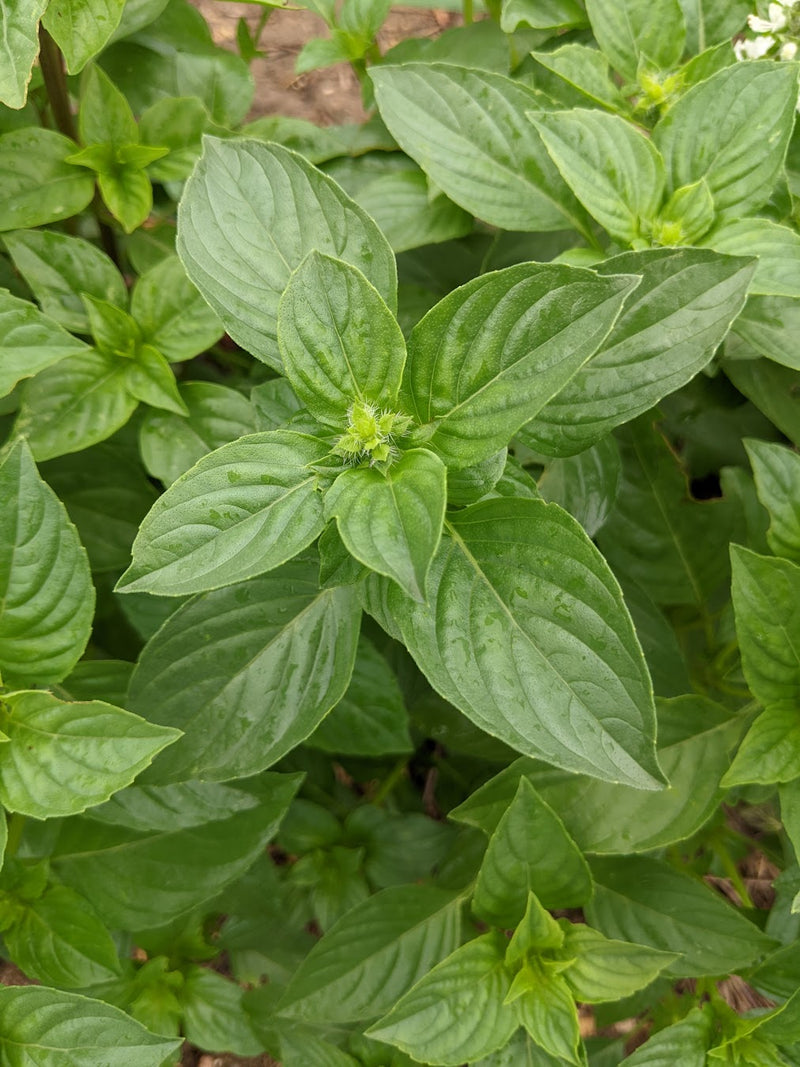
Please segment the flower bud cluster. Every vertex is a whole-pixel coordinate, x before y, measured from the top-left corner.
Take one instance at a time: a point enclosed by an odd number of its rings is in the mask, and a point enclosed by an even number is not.
[[[791,61],[797,58],[800,39],[800,3],[795,0],[779,0],[769,3],[766,19],[754,13],[748,16],[748,26],[756,37],[737,40],[734,44],[734,50],[738,60],[759,59],[767,56],[784,61]]]
[[[371,463],[388,461],[396,452],[393,443],[394,438],[403,435],[410,427],[412,421],[410,417],[399,413],[379,410],[375,405],[363,400],[356,400],[351,406],[348,412],[348,425],[346,431],[339,439],[334,449],[335,453],[352,462],[357,462],[368,458]]]

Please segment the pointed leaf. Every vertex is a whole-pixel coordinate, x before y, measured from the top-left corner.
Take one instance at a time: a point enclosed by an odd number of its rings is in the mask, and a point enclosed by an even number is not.
[[[335,256],[361,269],[393,311],[396,303],[396,271],[393,253],[375,223],[329,179],[299,156],[276,145],[267,146],[254,141],[227,142],[206,137],[203,156],[186,187],[179,210],[178,251],[190,278],[218,314],[233,339],[276,369],[281,367],[276,335],[278,301],[293,271],[312,248]]]
[[[73,74],[79,73],[88,61],[100,52],[106,45],[119,24],[125,4],[124,0],[50,0],[42,21],[64,55],[68,73]]]
[[[536,961],[531,961],[517,976],[516,982],[523,978],[525,990],[514,1002],[519,1021],[535,1043],[551,1055],[576,1065],[580,1064],[579,1052],[580,1034],[577,1010],[572,994],[562,976],[548,971]]]
[[[556,952],[557,958],[574,961],[563,973],[564,979],[577,1000],[586,1003],[601,1003],[625,998],[648,985],[667,967],[680,958],[676,954],[623,941],[611,940],[586,925],[563,922],[562,926],[566,933],[564,943]]]
[[[142,332],[144,341],[154,346],[171,362],[186,360],[202,353],[220,339],[223,332],[222,323],[191,282],[177,256],[167,256],[139,278],[131,295],[131,314]]]
[[[17,298],[0,289],[0,396],[6,396],[20,380],[34,376],[42,370],[76,353],[89,351],[84,343],[67,332],[59,324],[37,310],[30,302]]]
[[[586,6],[593,33],[602,50],[617,70],[632,82],[636,77],[640,61],[643,56],[662,69],[673,67],[680,61],[685,43],[686,29],[680,3],[676,0],[586,0]]]
[[[322,461],[329,452],[329,445],[309,436],[283,430],[245,436],[204,457],[163,494],[145,519],[133,547],[133,563],[121,579],[118,588],[123,591],[145,591],[170,597],[222,587],[271,570],[303,550],[323,529],[322,502],[313,465]]]
[[[0,36],[3,42],[0,51],[0,102],[11,108],[20,109],[26,103],[28,85],[39,49],[38,30],[39,20],[47,5],[47,0],[4,0],[0,5]]]
[[[138,347],[132,360],[126,368],[125,383],[129,392],[137,399],[153,407],[183,416],[188,414],[179,392],[174,374],[164,356],[150,345],[145,344]]]
[[[182,1010],[182,1031],[188,1041],[201,1048],[223,1049],[243,1057],[258,1056],[265,1047],[251,1027],[243,1007],[242,1000],[244,991],[240,985],[205,967],[193,966],[188,968],[181,991],[180,999]]]
[[[95,188],[94,176],[84,169],[70,165],[66,160],[77,148],[73,141],[51,130],[29,127],[0,135],[0,231],[34,227],[68,218],[80,212],[91,202]]]
[[[800,454],[787,447],[771,442],[755,440],[747,440],[745,445],[752,467],[759,499],[770,514],[770,525],[767,535],[767,541],[771,550],[779,556],[800,564]]]
[[[630,1056],[623,1060],[624,1067],[672,1067],[680,1062],[681,1067],[706,1067],[707,1061],[706,1053],[711,1041],[713,1018],[711,1012],[696,1009],[684,1019],[655,1033]]]
[[[749,289],[750,294],[775,295],[800,298],[800,235],[790,228],[762,218],[749,218],[728,221],[717,227],[703,239],[702,244],[724,254],[744,256],[758,256],[758,264]]]
[[[745,736],[732,764],[723,779],[723,784],[727,787],[748,783],[767,784],[789,782],[797,778],[800,765],[800,714],[796,705],[772,705],[759,715]]]

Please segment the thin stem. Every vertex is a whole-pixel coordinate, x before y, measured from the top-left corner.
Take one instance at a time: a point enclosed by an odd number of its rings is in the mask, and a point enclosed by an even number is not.
[[[13,857],[16,853],[20,844],[27,817],[19,813],[6,813],[7,823],[7,839],[5,853],[7,858]]]
[[[397,785],[402,781],[406,774],[407,766],[407,757],[401,757],[386,778],[381,784],[377,791],[372,799],[372,803],[376,806],[381,806]]]
[[[473,0],[462,0],[462,8],[463,18],[465,25],[471,24],[474,20],[474,9]]]
[[[57,45],[45,28],[40,23],[39,32],[40,51],[39,61],[48,98],[55,122],[60,132],[72,140],[77,142],[77,131],[70,103],[62,57]]]

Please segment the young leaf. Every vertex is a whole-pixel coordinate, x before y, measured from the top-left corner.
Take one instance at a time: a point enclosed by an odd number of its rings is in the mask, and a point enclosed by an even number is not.
[[[79,989],[112,979],[120,973],[120,965],[115,945],[107,929],[87,906],[87,902],[70,888],[56,885],[48,889],[37,899],[26,903],[23,914],[3,935],[9,954],[16,964],[29,978],[69,989]]]
[[[533,893],[529,892],[524,917],[514,931],[505,954],[505,960],[508,965],[518,964],[533,955],[540,955],[543,950],[559,949],[564,944],[565,934],[560,924],[542,905]]]
[[[422,319],[409,338],[409,357],[400,401],[424,428],[419,437],[455,468],[472,465],[495,453],[565,385],[604,341],[637,279],[624,275],[599,278],[592,271],[561,265],[523,264],[477,278],[451,293]]]
[[[596,893],[585,909],[588,922],[610,937],[680,954],[682,958],[669,967],[669,974],[686,976],[726,974],[747,966],[771,947],[771,939],[703,884],[655,859],[643,857],[596,859],[591,864]]]
[[[120,591],[145,591],[164,596],[177,596],[226,586],[273,569],[305,548],[323,529],[322,498],[317,488],[318,476],[313,468],[329,454],[329,445],[307,435],[281,430],[243,437],[224,446],[204,457],[163,494],[143,522],[133,547],[133,562],[118,584]]]
[[[125,233],[130,234],[145,222],[151,212],[153,203],[152,187],[148,176],[140,169],[136,169],[130,165],[123,165],[109,173],[98,174],[97,184],[103,201],[110,212],[120,223]]]
[[[285,372],[297,395],[311,413],[323,423],[343,429],[353,401],[368,402],[382,408],[395,409],[405,358],[405,342],[396,320],[380,295],[359,270],[340,260],[312,251],[293,273],[278,306],[278,339]]]
[[[582,1062],[579,1052],[580,1032],[576,1006],[572,995],[563,977],[546,966],[541,960],[528,960],[516,976],[507,999],[512,1001],[520,1022],[535,1044],[551,1055],[576,1066]]]
[[[109,144],[115,146],[137,144],[139,140],[138,127],[129,104],[123,93],[114,85],[106,73],[98,65],[92,65],[83,77],[81,87],[81,104],[79,114],[79,128],[82,145]]]
[[[729,787],[749,783],[767,784],[788,782],[798,778],[797,770],[800,763],[800,715],[795,704],[771,706],[759,715],[745,736],[733,762],[723,780],[723,785]]]
[[[761,555],[737,545],[731,545],[731,558],[733,574],[732,591],[737,633],[745,678],[756,700],[766,706],[777,704],[797,705],[800,694],[800,618],[796,609],[800,598],[800,567],[790,561]]]
[[[223,333],[222,323],[187,277],[180,260],[175,256],[167,256],[138,279],[131,297],[131,314],[141,331],[143,340],[156,348],[171,362],[186,360],[202,353],[218,341]]]
[[[652,228],[651,239],[654,244],[666,246],[697,244],[712,226],[715,218],[714,202],[706,180],[702,179],[692,184],[681,187],[675,190],[660,212]],[[746,255],[751,254],[750,248],[741,247],[724,249],[717,248],[718,251]],[[710,247],[716,246],[711,242]]]
[[[401,66],[375,66],[370,71],[381,116],[400,145],[453,201],[492,225],[515,230],[547,231],[574,228],[586,233],[586,215],[553,164],[538,135],[525,118],[525,111],[542,107],[542,97],[524,85],[494,73],[442,64],[405,63]]]
[[[41,21],[64,55],[68,73],[78,74],[90,59],[102,51],[119,24],[126,0],[51,0]]]
[[[677,954],[623,941],[611,940],[586,925],[561,922],[566,935],[563,944],[556,951],[557,958],[572,962],[563,973],[564,979],[577,1000],[586,1003],[601,1003],[625,998],[648,985],[667,967],[680,958]]]
[[[515,927],[524,916],[529,893],[533,892],[545,908],[579,907],[592,895],[592,880],[587,864],[556,813],[536,792],[528,780],[522,776],[515,796],[492,835],[478,875],[473,902],[474,911],[482,920],[504,928]]]
[[[659,400],[689,382],[711,359],[743,306],[755,266],[754,262],[697,249],[655,249],[622,254],[595,266],[599,274],[633,273],[642,275],[642,281],[628,299],[620,315],[599,350],[523,430],[521,439],[538,451],[561,456],[579,453],[607,435],[611,430],[653,407]]]
[[[369,898],[342,917],[313,948],[291,980],[279,1007],[280,1014],[318,1024],[355,1022],[376,1017],[391,1009],[408,990],[458,947],[460,927],[460,900],[451,894],[429,886],[408,885],[388,888]]]
[[[397,581],[407,594],[418,601],[424,602],[427,574],[441,537],[446,503],[446,469],[441,459],[426,449],[412,449],[393,462],[385,472],[372,467],[351,468],[340,475],[326,494],[324,503],[326,517],[335,517],[340,535],[349,552],[364,565]]]
[[[139,772],[149,765],[157,753],[178,739],[179,731],[153,724],[126,711],[100,701],[70,704],[44,691],[27,691],[3,696],[2,727],[10,741],[0,746],[0,799],[7,809],[42,819],[75,814],[106,800],[116,791],[130,784]]]
[[[105,825],[84,815],[64,822],[51,859],[61,880],[85,896],[100,916],[112,929],[146,930],[171,922],[217,895],[224,886],[241,876],[253,863],[274,836],[282,818],[300,784],[300,776],[270,774],[259,779],[260,794],[245,793],[248,807],[235,803],[230,810],[221,805],[199,825],[182,828],[173,808],[168,824],[150,831]],[[234,796],[242,790],[229,790]]]
[[[503,965],[505,939],[497,931],[468,942],[435,967],[404,995],[391,1011],[367,1031],[368,1035],[399,1048],[417,1060],[431,1064],[458,1067],[466,1060],[474,1060],[500,1049],[509,1041],[519,1024],[514,1007],[504,1003],[511,980]]]
[[[128,313],[121,307],[103,300],[99,300],[85,292],[82,296],[91,333],[99,353],[113,357],[132,358],[141,340],[141,334],[137,325]]]
[[[161,481],[168,486],[210,452],[232,441],[266,427],[260,425],[256,408],[237,390],[214,382],[179,382],[178,391],[182,402],[189,414],[182,417],[165,411],[149,410],[140,424],[139,443],[142,461],[149,475]]]
[[[651,141],[626,119],[597,110],[574,109],[569,111],[527,112],[563,178],[587,210],[616,240],[629,244],[645,236],[661,205],[666,181],[663,162]]]
[[[483,729],[519,750],[566,768],[645,789],[659,788],[662,781],[654,750],[655,721],[651,688],[639,647],[620,592],[606,564],[578,524],[556,506],[535,500],[502,498],[473,505],[449,519],[428,579],[428,605],[417,604],[383,579],[371,578],[363,585],[366,608],[399,635],[435,689]]]
[[[126,307],[128,297],[124,279],[111,259],[93,244],[80,238],[43,230],[20,230],[5,234],[3,239],[16,268],[24,277],[45,314],[67,329],[84,334],[88,332],[88,318],[80,294],[85,293],[99,300],[106,301],[121,307]]]
[[[34,376],[42,370],[72,355],[89,350],[83,342],[67,333],[59,324],[37,310],[30,302],[17,298],[0,289],[0,396],[6,396],[20,380]]]
[[[12,131],[0,137],[0,231],[34,227],[68,218],[80,212],[91,202],[95,189],[94,177],[87,171],[68,164],[65,160],[77,149],[74,142],[52,130],[30,127]]]
[[[165,357],[156,349],[150,345],[144,344],[136,348],[133,358],[126,368],[125,379],[126,388],[137,399],[154,407],[182,416],[188,415],[188,411],[179,393],[175,377]]]
[[[220,317],[231,336],[246,349],[275,368],[281,370],[276,331],[278,301],[293,271],[311,249],[335,256],[362,270],[392,311],[396,305],[396,267],[391,249],[375,223],[332,181],[299,156],[276,145],[267,146],[254,141],[227,142],[206,137],[203,156],[185,188],[178,215],[178,251],[190,278]]]
[[[679,0],[586,0],[586,8],[594,35],[602,50],[615,68],[629,81],[635,81],[642,56],[661,69],[668,69],[677,65],[681,59],[686,39],[686,27]]]
[[[797,92],[797,73],[791,64],[744,62],[726,68],[692,88],[671,107],[655,128],[652,140],[666,163],[669,192],[705,178],[714,201],[715,209],[723,219],[738,219],[758,208],[768,199],[782,167],[793,126]]]
[[[172,753],[165,753],[148,776],[148,781],[167,782],[198,777],[219,781],[255,773],[274,763],[311,733],[344,694],[350,680],[357,645],[360,615],[352,586],[319,591],[315,561],[294,561],[264,577],[194,599],[174,613],[143,652],[131,682],[128,706],[155,721],[183,729],[186,735]]]
[[[153,162],[148,168],[148,175],[156,182],[183,181],[189,177],[202,150],[202,135],[210,124],[208,111],[199,98],[166,96],[157,101],[141,113],[139,124],[140,139],[143,144],[165,146],[169,150],[167,155]]]
[[[800,298],[800,236],[792,229],[763,218],[750,218],[728,221],[717,227],[703,239],[702,244],[724,254],[759,257],[755,273],[749,288],[749,294],[773,295]]]
[[[94,595],[87,557],[60,501],[39,476],[26,443],[20,441],[11,446],[0,463],[0,498],[4,503],[0,513],[0,673],[7,685],[31,683],[46,684],[64,679],[80,657],[90,636],[94,606]]]
[[[129,1067],[134,1061],[138,1067],[160,1067],[166,1058],[177,1053],[182,1042],[154,1035],[118,1008],[86,997],[37,986],[0,987],[0,1052],[11,1067],[21,1067],[33,1061],[40,1067],[100,1067]]]
[[[752,466],[759,499],[769,513],[770,525],[767,534],[767,541],[771,550],[778,556],[800,563],[800,457],[795,451],[782,445],[753,439],[744,442]]]

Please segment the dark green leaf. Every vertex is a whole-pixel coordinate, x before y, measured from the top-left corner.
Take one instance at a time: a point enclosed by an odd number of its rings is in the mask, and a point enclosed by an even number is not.
[[[614,67],[629,81],[635,80],[642,59],[648,60],[659,68],[666,69],[677,65],[682,55],[686,37],[686,29],[680,3],[676,0],[586,0],[586,7],[593,32],[601,48]]]
[[[68,218],[83,210],[90,202],[94,194],[94,177],[87,171],[64,162],[76,149],[74,142],[53,131],[29,126],[0,136],[0,231],[34,227]]]
[[[544,474],[539,483],[539,488],[544,499],[558,504],[579,521],[589,536],[593,538],[604,523],[615,500],[621,476],[621,464],[618,445],[614,437],[610,435],[589,449],[575,456],[554,460],[547,465]]]
[[[183,1013],[182,1028],[187,1040],[201,1048],[230,1051],[240,1056],[256,1056],[264,1050],[263,1043],[256,1037],[249,1023],[242,1004],[243,989],[236,983],[205,967],[194,966],[189,969],[179,996]]]
[[[745,444],[752,466],[759,498],[770,515],[770,526],[766,536],[769,546],[776,555],[800,563],[800,455],[791,449],[775,443],[749,439]]]

